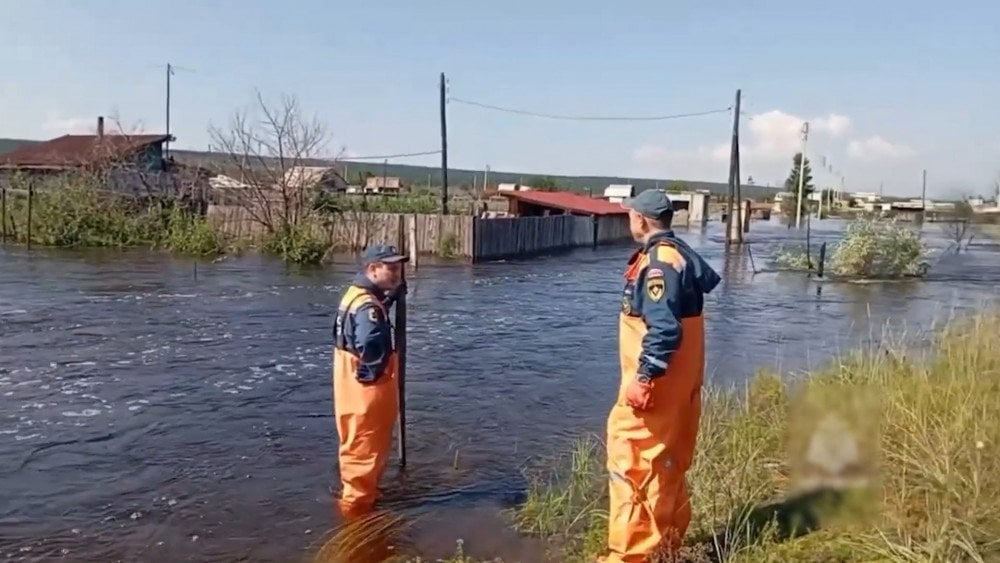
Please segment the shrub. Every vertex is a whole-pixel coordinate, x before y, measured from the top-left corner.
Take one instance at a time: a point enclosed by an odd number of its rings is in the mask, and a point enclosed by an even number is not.
[[[322,262],[326,255],[329,245],[319,237],[307,223],[302,225],[288,225],[281,230],[265,237],[263,247],[264,251],[281,257],[285,262],[299,264],[318,264]]]
[[[876,278],[895,278],[922,275],[925,271],[924,248],[916,232],[895,222],[882,223],[867,219],[861,219],[850,224],[844,237],[833,250],[831,258],[831,270],[835,275],[853,277]]]

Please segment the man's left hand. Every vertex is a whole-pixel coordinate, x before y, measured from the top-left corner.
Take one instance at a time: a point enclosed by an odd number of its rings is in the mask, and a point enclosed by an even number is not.
[[[652,396],[653,381],[643,382],[638,379],[634,379],[629,385],[626,390],[626,401],[628,405],[634,409],[642,411],[650,409],[653,405]]]

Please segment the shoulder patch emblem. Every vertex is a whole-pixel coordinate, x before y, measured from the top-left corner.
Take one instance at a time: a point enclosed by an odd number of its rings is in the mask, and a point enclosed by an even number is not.
[[[632,310],[629,298],[627,295],[622,297],[622,302],[621,311],[626,315],[631,315]]]
[[[686,262],[683,256],[674,247],[666,245],[658,245],[656,252],[656,257],[657,261],[671,265],[677,272],[682,272],[686,266]]]
[[[377,307],[370,307],[368,310],[368,317],[370,321],[377,323],[380,317]]]
[[[650,299],[655,302],[659,302],[665,294],[665,286],[664,279],[660,277],[646,279],[646,292]]]
[[[646,275],[647,279],[654,278],[660,278],[664,277],[664,273],[661,269],[657,268],[652,268],[647,271]]]

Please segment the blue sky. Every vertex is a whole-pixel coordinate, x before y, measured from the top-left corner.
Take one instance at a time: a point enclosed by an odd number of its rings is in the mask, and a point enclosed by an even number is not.
[[[988,192],[1000,173],[1000,111],[994,98],[1000,90],[1000,2],[845,1],[816,3],[799,1],[627,2],[564,1],[438,2],[203,1],[175,0],[171,2],[0,0],[0,137],[41,138],[93,130],[97,115],[118,115],[126,126],[158,131],[164,128],[164,67],[166,61],[194,71],[178,71],[173,80],[172,129],[181,148],[207,149],[209,123],[224,125],[234,111],[253,102],[255,87],[268,99],[294,93],[305,111],[316,114],[331,130],[330,155],[342,147],[355,156],[439,149],[438,78],[446,71],[453,97],[541,112],[589,115],[658,115],[709,110],[731,106],[737,87],[745,93],[742,123],[743,176],[761,184],[782,182],[800,143],[797,131],[805,118],[812,124],[808,150],[819,183],[839,183],[842,174],[849,190],[877,190],[881,182],[887,194],[918,194],[922,167],[928,169],[929,193]],[[731,116],[724,114],[670,121],[593,123],[536,119],[449,103],[449,164],[460,167],[537,172],[719,180],[726,179]],[[431,156],[398,162],[438,165],[439,157]],[[834,171],[820,171],[824,155]]]

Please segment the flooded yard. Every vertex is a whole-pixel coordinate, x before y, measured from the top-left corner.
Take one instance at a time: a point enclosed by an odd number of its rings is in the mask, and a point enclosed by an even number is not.
[[[172,560],[177,561],[289,560],[301,557],[335,524],[336,446],[331,407],[331,324],[338,297],[354,272],[350,264],[297,272],[257,255],[207,263],[144,252],[57,252],[0,247],[0,559]],[[477,544],[502,544],[491,514],[517,501],[525,487],[523,471],[536,457],[560,454],[576,436],[602,430],[617,387],[617,320],[622,274],[629,246],[577,251],[543,259],[460,266],[422,266],[410,279],[408,394],[410,452],[405,475],[391,467],[385,481],[387,503],[396,510],[430,516],[414,529],[414,542],[431,556],[449,553],[460,536],[474,554]],[[887,284],[816,284],[801,273],[753,272],[747,253],[726,257],[719,224],[702,231],[679,231],[725,278],[708,300],[708,381],[715,386],[738,385],[759,368],[799,371],[825,364],[834,356],[902,333],[917,339],[940,320],[994,301],[1000,294],[1000,247],[976,244],[962,254],[935,254],[929,279]],[[753,223],[750,238],[758,270],[775,248],[799,233],[777,225]],[[815,224],[813,241],[834,240],[843,226],[835,221]],[[928,224],[924,237],[933,249],[948,246],[940,228]]]

